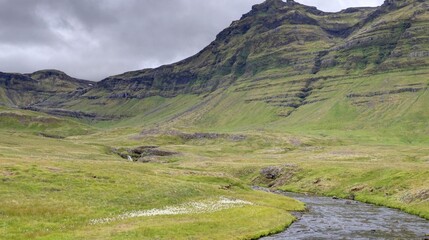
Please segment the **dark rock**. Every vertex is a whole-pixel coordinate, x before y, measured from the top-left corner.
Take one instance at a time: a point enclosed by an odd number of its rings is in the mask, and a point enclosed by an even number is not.
[[[367,97],[371,97],[385,95],[396,94],[408,92],[417,92],[422,91],[428,89],[425,87],[415,87],[417,88],[407,87],[409,88],[404,88],[387,91],[372,92],[364,93],[352,93],[347,95],[347,98],[352,98]]]
[[[283,169],[280,167],[272,166],[264,168],[260,172],[260,174],[267,179],[274,180],[280,177],[282,173]]]
[[[149,129],[143,130],[140,134],[141,136],[158,135],[162,135],[177,136],[184,140],[184,141],[199,140],[204,140],[227,139],[236,142],[240,141],[244,141],[247,137],[245,135],[235,134],[231,134],[209,133],[186,133],[178,131],[173,130],[165,131],[160,131],[159,129],[153,128],[155,129]]]
[[[225,190],[229,190],[233,187],[232,186],[231,184],[227,184],[229,185],[221,186],[220,189]]]
[[[160,148],[156,146],[140,146],[142,147],[132,148],[119,149],[117,148],[112,148],[111,151],[119,156],[124,159],[141,162],[148,162],[157,161],[158,158],[176,155],[179,153],[165,150],[158,149]]]
[[[214,139],[223,138],[227,136],[228,135],[223,134],[213,133],[196,133],[190,134],[184,133],[180,133],[179,135],[182,139],[187,140],[191,140],[198,139],[196,140],[206,139]]]
[[[101,121],[105,121],[119,119],[126,117],[122,115],[111,116],[105,115],[99,115],[95,113],[79,111],[76,111],[64,109],[59,109],[43,108],[27,106],[28,107],[21,107],[21,109],[34,111],[46,113],[54,116],[63,117],[69,117],[81,119],[88,119]]]
[[[347,199],[354,200],[355,200],[355,196],[356,197],[354,193],[350,193],[347,197]]]
[[[62,136],[51,134],[41,132],[40,134],[39,132],[39,136],[45,137],[48,138],[59,139],[63,139],[66,137]]]

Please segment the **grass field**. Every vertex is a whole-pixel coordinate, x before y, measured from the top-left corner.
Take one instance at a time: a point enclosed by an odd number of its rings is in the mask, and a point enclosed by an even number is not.
[[[221,89],[207,96],[181,95],[170,99],[153,97],[141,100],[113,101],[99,99],[97,104],[75,102],[74,109],[80,109],[79,104],[86,105],[85,111],[103,113],[99,106],[104,104],[107,114],[118,114],[130,117],[96,123],[53,117],[45,114],[6,108],[0,108],[0,235],[2,239],[250,239],[280,231],[294,221],[291,211],[304,210],[304,204],[288,198],[252,190],[251,185],[271,186],[278,189],[355,199],[396,208],[429,219],[429,161],[427,101],[427,72],[419,71],[358,77],[354,76],[333,78],[316,84],[311,96],[307,97],[308,103],[294,109],[276,106],[276,101],[296,101],[288,98],[303,84],[288,78],[261,80],[262,88],[240,80],[231,89]],[[141,146],[158,146],[162,153],[174,153],[167,156],[149,156],[141,162],[131,162],[115,153],[116,149],[123,151],[136,149]],[[279,175],[271,179],[264,178],[260,172],[268,167],[279,169]],[[133,213],[161,212],[162,214],[126,217]],[[422,89],[409,92],[408,85],[411,81]],[[286,98],[278,100],[277,96],[286,88]],[[233,203],[215,207],[225,199]],[[192,135],[195,133],[222,133],[215,135]],[[172,209],[179,209],[180,214],[167,214]],[[281,114],[293,110],[287,118]],[[203,206],[198,211],[194,206]]]
[[[249,239],[281,230],[293,221],[290,211],[303,210],[303,204],[284,197],[252,190],[250,186],[254,184],[267,185],[271,180],[261,178],[259,170],[269,166],[283,166],[282,174],[275,182],[280,189],[344,197],[353,194],[356,199],[398,208],[429,218],[429,207],[427,199],[429,149],[426,145],[412,146],[404,144],[363,144],[353,140],[311,135],[301,136],[260,132],[241,132],[246,138],[237,140],[224,137],[213,139],[184,139],[173,134],[162,133],[140,136],[136,127],[108,130],[97,130],[93,133],[59,139],[40,136],[32,129],[1,129],[0,151],[1,195],[0,204],[1,222],[0,235],[5,239],[145,239]],[[146,216],[126,219],[118,219],[106,223],[92,224],[90,220],[116,217],[128,212],[149,210],[180,206],[192,202],[216,202],[221,197],[249,202],[253,205],[237,205],[216,211],[173,215]],[[129,162],[110,151],[112,147],[134,147],[155,145],[180,154],[161,158],[150,163]]]
[[[288,211],[303,209],[303,204],[291,199],[266,193],[253,191],[248,184],[232,174],[207,168],[193,167],[182,164],[196,157],[191,153],[185,153],[164,163],[135,163],[129,162],[110,152],[110,147],[146,145],[144,140],[130,140],[131,135],[120,135],[117,131],[109,132],[100,131],[95,134],[58,139],[40,136],[35,130],[26,128],[21,130],[11,129],[1,129],[0,150],[1,195],[0,204],[0,216],[1,220],[0,235],[2,239],[145,239],[199,239],[212,238],[223,239],[233,236],[240,238],[251,238],[282,230],[295,219]],[[253,205],[233,205],[229,207],[187,214],[150,216],[116,220],[106,223],[92,224],[90,220],[110,218],[129,212],[174,207],[193,202],[211,204],[222,198],[248,202]],[[172,145],[165,148],[177,148]],[[159,141],[166,141],[161,137]]]

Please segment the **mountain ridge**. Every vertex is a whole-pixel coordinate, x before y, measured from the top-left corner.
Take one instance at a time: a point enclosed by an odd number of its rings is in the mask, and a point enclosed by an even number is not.
[[[328,13],[291,1],[269,0],[257,5],[218,34],[213,42],[193,56],[176,63],[153,69],[146,69],[115,75],[81,89],[75,89],[63,94],[50,96],[40,101],[15,104],[34,110],[40,109],[46,112],[106,121],[142,122],[141,124],[162,123],[198,126],[241,128],[268,125],[280,127],[306,126],[310,128],[357,129],[359,125],[364,128],[392,129],[414,120],[410,126],[421,126],[429,117],[421,108],[425,105],[429,59],[429,4],[418,0],[408,1],[386,1],[382,6],[376,7],[349,8],[335,13]],[[342,122],[332,127],[331,123],[338,121]],[[403,114],[412,110],[414,114]]]
[[[8,73],[0,72],[0,102],[4,105],[26,107],[26,106],[41,103],[55,95],[62,94],[64,97],[73,92],[92,87],[96,83],[91,81],[73,78],[59,70],[47,69],[25,74],[15,73]]]
[[[121,80],[139,81],[138,77],[142,76],[142,82],[149,82],[157,84],[157,76],[164,74],[161,78],[165,83],[172,78],[171,85],[182,85],[189,82],[192,85],[199,80],[209,78],[214,76],[208,77],[201,73],[189,68],[186,70],[175,74],[173,69],[188,63],[197,61],[196,58],[204,58],[204,55],[210,54],[210,50],[213,55],[219,56],[219,46],[223,43],[228,43],[236,35],[245,35],[253,25],[258,25],[258,16],[261,12],[273,14],[272,10],[281,11],[282,8],[287,8],[280,19],[275,19],[271,15],[266,18],[262,17],[265,23],[263,26],[268,30],[276,28],[287,22],[293,25],[299,24],[310,25],[321,25],[315,19],[308,16],[308,13],[319,15],[328,16],[338,14],[336,13],[325,13],[314,7],[309,7],[292,1],[284,2],[280,0],[269,0],[261,4],[255,5],[249,13],[243,15],[241,19],[233,22],[230,26],[218,34],[215,41],[210,44],[197,54],[175,64],[162,66],[158,68],[129,72],[107,78],[101,81],[101,85],[105,82],[117,82]],[[220,68],[213,70],[212,76],[222,71],[225,73],[235,72],[237,76],[242,74],[244,64],[249,54],[246,51],[246,44],[243,45],[238,50],[235,55],[228,59],[230,62],[218,58],[210,62],[205,55],[204,63],[213,64],[224,63]],[[352,14],[358,12],[365,12],[361,16],[364,25],[376,18],[382,13],[397,10],[397,4],[401,2],[401,8],[412,3],[419,3],[419,1],[386,1],[382,6],[375,8],[355,8],[341,11],[340,13]],[[344,23],[340,28],[327,21],[321,29],[329,33],[329,37],[336,35],[345,38],[352,32],[356,31],[355,27],[363,23],[359,22],[356,25]],[[344,47],[348,47],[354,43],[345,42]],[[210,84],[210,79],[204,83],[212,86],[216,85],[214,83]],[[252,18],[250,23],[246,22],[246,18]],[[303,8],[306,12],[300,12]],[[396,8],[391,8],[392,4]],[[325,48],[320,50],[330,50]],[[228,74],[223,74],[224,78]],[[149,83],[148,87],[153,86]],[[113,84],[105,84],[108,86]],[[291,9],[295,11],[290,12]]]

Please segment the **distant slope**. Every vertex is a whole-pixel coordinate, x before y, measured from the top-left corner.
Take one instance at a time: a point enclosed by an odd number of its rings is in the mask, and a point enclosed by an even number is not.
[[[41,103],[52,97],[59,97],[66,98],[72,96],[78,90],[81,94],[86,89],[90,87],[95,83],[92,82],[73,78],[58,70],[44,70],[29,74],[7,73],[0,72],[0,104],[11,106],[18,106],[23,107]]]
[[[26,132],[44,137],[61,139],[70,136],[88,134],[94,132],[93,128],[84,124],[72,120],[54,117],[46,114],[37,112],[13,109],[2,107],[0,107],[0,131],[17,132]]]

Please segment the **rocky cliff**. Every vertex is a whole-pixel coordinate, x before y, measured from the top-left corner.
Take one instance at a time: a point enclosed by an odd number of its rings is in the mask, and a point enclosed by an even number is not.
[[[84,93],[84,89],[91,88],[95,83],[89,81],[73,78],[62,72],[57,70],[42,70],[29,74],[7,73],[0,72],[0,103],[3,105],[18,107],[23,107],[40,104],[53,97],[61,97],[66,99],[75,95],[80,95]]]
[[[291,0],[284,2],[280,0],[268,0],[260,4],[253,6],[252,10],[220,33],[212,43],[196,55],[175,64],[116,75],[101,81],[91,93],[102,92],[112,98],[143,98],[156,95],[171,97],[183,93],[196,93],[209,92],[228,85],[240,78],[250,78],[261,72],[280,68],[286,75],[318,74],[319,72],[337,70],[343,72],[357,71],[366,72],[388,71],[392,69],[427,66],[429,43],[428,2],[419,0],[387,0],[382,6],[375,8],[350,8],[337,13],[326,13],[311,7],[303,5]]]
[[[425,122],[429,117],[422,109],[425,104],[425,93],[428,87],[429,55],[429,2],[420,0],[388,0],[380,7],[349,8],[335,13],[327,13],[291,0],[269,0],[254,6],[251,10],[218,34],[214,41],[195,55],[177,63],[153,69],[140,70],[109,77],[95,84],[71,78],[57,71],[43,71],[30,74],[0,74],[0,101],[7,104],[35,109],[42,109],[46,112],[58,115],[108,120],[133,117],[140,119],[151,116],[151,120],[161,118],[168,121],[186,119],[187,123],[210,120],[207,124],[221,124],[249,119],[266,123],[274,121],[279,117],[287,120],[287,124],[314,120],[318,125],[325,118],[328,122],[346,116],[354,116],[344,122],[360,118],[364,122],[375,118],[376,124],[400,121],[386,116],[406,116],[400,114],[415,106],[416,120]]]

